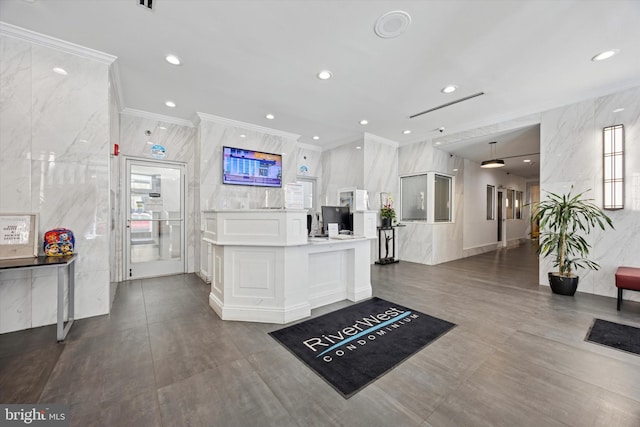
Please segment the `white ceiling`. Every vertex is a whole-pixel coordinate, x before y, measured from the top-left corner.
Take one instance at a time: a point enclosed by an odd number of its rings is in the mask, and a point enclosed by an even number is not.
[[[0,19],[5,22],[117,56],[123,107],[189,120],[201,112],[299,134],[301,142],[328,147],[355,140],[367,132],[405,144],[472,129],[640,85],[640,1],[540,1],[436,1],[256,1],[154,0],[153,12],[140,7],[137,0],[1,0]],[[375,19],[391,10],[404,10],[413,18],[408,30],[398,38],[382,39],[373,34]],[[481,91],[485,95],[411,119],[411,115]],[[497,138],[488,136],[455,153],[471,159],[472,148],[489,153],[487,142]],[[621,52],[607,61],[591,62],[593,55],[613,47]],[[185,64],[175,67],[163,61],[169,52],[181,57]],[[330,69],[334,77],[326,82],[315,77],[321,69]],[[439,90],[450,83],[460,86],[453,94],[443,94]],[[497,141],[497,154],[505,157],[507,141]],[[178,106],[172,110],[163,104],[172,99]],[[275,121],[264,118],[267,112],[276,115]],[[366,127],[358,123],[364,117],[370,122]]]

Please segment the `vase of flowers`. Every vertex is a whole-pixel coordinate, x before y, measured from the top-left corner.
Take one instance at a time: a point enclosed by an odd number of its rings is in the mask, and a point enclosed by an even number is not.
[[[383,228],[390,228],[395,220],[396,219],[396,215],[395,211],[393,207],[393,199],[386,193],[381,193],[381,210],[380,208],[381,226]],[[386,194],[386,200],[382,201],[383,194]]]

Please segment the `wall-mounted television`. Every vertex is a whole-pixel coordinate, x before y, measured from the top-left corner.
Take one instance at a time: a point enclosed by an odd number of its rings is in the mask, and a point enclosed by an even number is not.
[[[282,187],[282,156],[278,154],[269,153],[258,151],[224,146],[222,160],[223,180],[223,184],[270,187]]]

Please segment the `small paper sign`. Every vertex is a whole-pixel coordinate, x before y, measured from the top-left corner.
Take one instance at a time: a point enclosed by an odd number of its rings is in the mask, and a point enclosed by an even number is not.
[[[304,189],[302,184],[294,183],[287,183],[285,189],[285,207],[288,209],[304,209]]]
[[[0,245],[24,245],[29,243],[29,234],[31,226],[31,216],[6,216],[4,217],[0,217]]]
[[[328,231],[328,236],[331,238],[339,235],[338,224],[336,223],[329,223],[328,225],[327,223]]]

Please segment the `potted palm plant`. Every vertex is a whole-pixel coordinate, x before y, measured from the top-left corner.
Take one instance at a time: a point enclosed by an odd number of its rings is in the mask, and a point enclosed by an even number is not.
[[[563,195],[548,192],[547,199],[534,205],[533,221],[538,222],[541,232],[539,238],[538,255],[553,257],[553,266],[558,267],[558,271],[548,273],[550,287],[554,293],[565,295],[574,295],[577,289],[579,277],[573,273],[577,267],[598,270],[600,266],[594,261],[587,259],[591,247],[582,235],[587,235],[597,227],[605,231],[607,225],[613,228],[612,220],[590,199],[584,198],[585,191],[576,195],[571,194],[573,186],[568,193]]]

